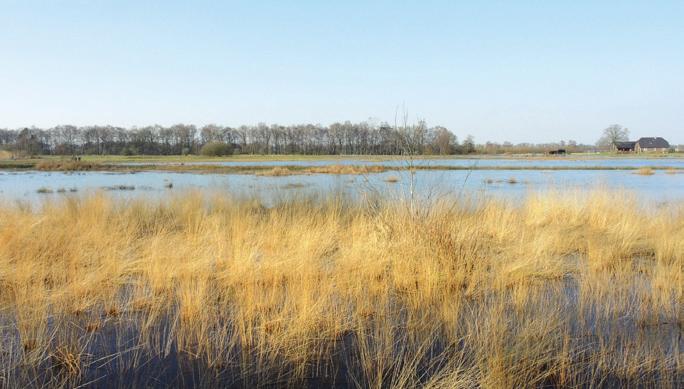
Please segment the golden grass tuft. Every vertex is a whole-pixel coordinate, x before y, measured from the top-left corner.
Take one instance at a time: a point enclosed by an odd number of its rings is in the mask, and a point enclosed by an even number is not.
[[[385,171],[385,167],[381,166],[369,165],[328,165],[330,166],[319,167],[315,167],[306,169],[312,173],[325,174],[337,174],[354,175],[359,174],[380,173]]]
[[[340,199],[291,200],[266,207],[251,199],[240,200],[195,193],[172,195],[163,200],[119,200],[102,195],[58,199],[36,207],[0,206],[0,337],[0,375],[8,386],[42,385],[69,376],[69,386],[78,386],[91,368],[85,360],[97,361],[95,367],[116,360],[115,376],[165,377],[159,363],[177,360],[176,374],[207,377],[206,386],[328,386],[341,382],[362,387],[513,387],[630,385],[676,387],[684,368],[680,349],[674,348],[684,322],[684,207],[675,204],[655,209],[621,192],[533,194],[520,204],[485,199],[468,202],[446,199],[419,206],[379,199],[369,204]],[[45,369],[46,355],[52,364],[57,369]]]
[[[645,167],[638,169],[635,173],[635,174],[645,176],[650,176],[655,174],[654,170],[652,168],[646,167]]]
[[[275,167],[269,170],[256,172],[256,175],[261,176],[271,176],[275,177],[297,175],[320,174],[354,175],[376,173],[380,173],[385,171],[385,167],[380,166],[362,165],[329,165],[327,166],[309,167],[300,169],[296,169],[285,167]]]
[[[267,171],[257,172],[256,175],[261,176],[271,176],[275,177],[284,176],[288,176],[296,173],[287,168],[281,167],[275,167]]]

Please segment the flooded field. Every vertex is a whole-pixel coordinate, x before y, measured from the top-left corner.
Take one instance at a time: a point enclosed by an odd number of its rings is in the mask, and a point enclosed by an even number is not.
[[[162,171],[147,171],[132,173],[108,172],[64,172],[10,171],[0,172],[0,199],[7,201],[19,200],[38,201],[59,196],[91,193],[100,190],[114,191],[116,196],[131,196],[160,197],[172,191],[199,189],[223,192],[227,194],[255,196],[267,200],[294,193],[305,194],[322,194],[339,193],[354,196],[373,192],[388,195],[405,195],[411,188],[412,182],[415,193],[421,194],[494,196],[512,198],[520,198],[530,193],[542,191],[562,191],[604,188],[614,190],[621,189],[639,194],[645,199],[661,202],[684,199],[684,170],[653,170],[652,174],[643,175],[635,170],[484,170],[419,170],[413,175],[407,171],[385,171],[381,173],[355,174],[301,174],[278,177],[250,174],[177,173]],[[643,159],[640,164],[648,164]]]

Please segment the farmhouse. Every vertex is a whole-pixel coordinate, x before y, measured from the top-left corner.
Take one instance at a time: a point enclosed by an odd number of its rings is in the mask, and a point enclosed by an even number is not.
[[[646,152],[668,152],[670,148],[669,144],[663,137],[643,137],[636,141],[618,141],[613,143],[613,150],[617,152],[635,152],[639,153]]]
[[[670,147],[669,143],[665,139],[661,137],[641,137],[636,143],[634,149],[636,153],[645,152],[668,152]]]

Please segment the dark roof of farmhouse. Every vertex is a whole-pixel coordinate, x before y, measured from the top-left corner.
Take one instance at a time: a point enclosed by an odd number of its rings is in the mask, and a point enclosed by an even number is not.
[[[642,148],[669,148],[669,144],[664,138],[660,137],[641,137],[636,143]]]
[[[636,141],[618,141],[614,142],[615,147],[622,149],[632,149],[635,147],[636,143]]]

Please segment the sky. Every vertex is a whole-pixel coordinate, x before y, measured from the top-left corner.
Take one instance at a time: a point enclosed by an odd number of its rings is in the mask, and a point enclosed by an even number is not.
[[[261,122],[286,124],[373,120],[392,122],[405,112],[411,121],[425,119],[429,125],[444,125],[462,139],[472,133],[476,141],[549,142],[569,139],[593,144],[607,125],[620,124],[630,129],[632,137],[662,136],[674,143],[684,143],[684,1],[384,1],[247,1],[243,2],[159,1],[0,1],[0,128],[49,127],[61,124],[135,126],[182,123],[236,126]]]

